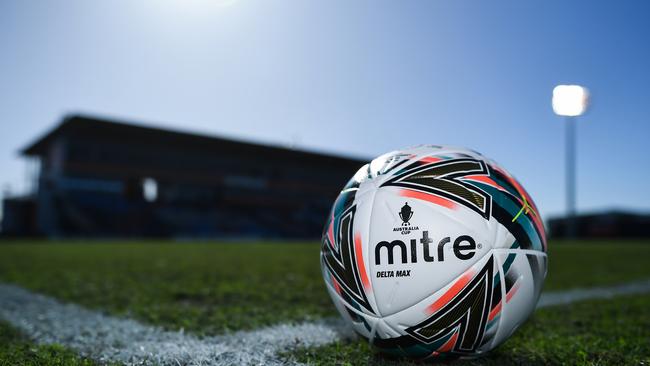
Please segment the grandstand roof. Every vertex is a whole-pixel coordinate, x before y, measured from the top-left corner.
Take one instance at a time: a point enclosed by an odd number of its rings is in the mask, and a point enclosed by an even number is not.
[[[81,115],[70,115],[65,117],[59,125],[21,150],[21,154],[28,156],[41,156],[47,154],[48,146],[59,137],[74,138],[86,138],[96,140],[113,140],[123,143],[132,142],[149,145],[158,145],[163,144],[171,149],[183,149],[221,152],[228,151],[235,153],[258,154],[261,159],[273,158],[278,159],[282,158],[320,163],[342,164],[340,163],[364,164],[368,160],[326,153],[288,148],[280,146],[215,136],[211,136],[121,122],[96,117]]]

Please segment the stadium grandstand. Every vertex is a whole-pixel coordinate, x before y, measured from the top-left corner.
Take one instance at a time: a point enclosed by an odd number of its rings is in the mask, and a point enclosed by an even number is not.
[[[625,211],[608,211],[604,212],[584,213],[575,217],[575,237],[584,238],[650,238],[650,214]],[[555,238],[571,238],[568,228],[570,219],[566,217],[557,217],[548,219],[547,228],[551,236]]]
[[[357,159],[222,138],[141,126],[85,116],[74,115],[66,117],[58,126],[20,151],[24,157],[38,162],[33,191],[24,197],[4,197],[2,234],[15,236],[78,237],[168,237],[191,238],[229,237],[289,238],[314,238],[319,236],[331,204],[344,184],[365,161]]]

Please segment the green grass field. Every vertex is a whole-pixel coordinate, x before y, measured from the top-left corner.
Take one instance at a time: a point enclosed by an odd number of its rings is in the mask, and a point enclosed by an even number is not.
[[[0,365],[4,366],[17,365],[31,366],[44,365],[86,366],[95,365],[92,360],[84,359],[78,356],[73,352],[62,347],[54,345],[50,346],[37,346],[30,343],[29,340],[5,323],[0,322]]]
[[[0,281],[12,283],[67,301],[172,329],[183,329],[199,335],[213,335],[240,329],[250,329],[286,321],[300,321],[336,315],[321,279],[319,264],[319,246],[315,243],[263,243],[81,242],[15,242],[0,244]],[[541,310],[505,344],[487,357],[469,363],[474,364],[631,364],[650,363],[650,296],[640,295],[610,300],[591,301]],[[588,243],[550,242],[549,273],[544,289],[554,290],[615,284],[631,280],[650,278],[650,242],[594,242]],[[76,358],[73,353],[56,347],[34,347],[25,339],[16,340],[15,332],[0,322],[0,364],[83,364],[89,361]],[[362,341],[351,341],[320,348],[299,350],[286,356],[318,364],[402,364],[400,360],[391,360],[376,354]]]

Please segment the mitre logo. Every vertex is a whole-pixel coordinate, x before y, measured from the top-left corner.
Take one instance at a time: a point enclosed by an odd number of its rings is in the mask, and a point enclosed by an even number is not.
[[[413,231],[419,230],[419,226],[411,226],[409,221],[410,221],[414,214],[414,212],[410,206],[406,202],[401,208],[398,214],[402,222],[401,226],[393,229],[394,232],[399,232],[403,235],[409,234]]]
[[[424,262],[445,261],[445,246],[451,244],[454,256],[461,260],[469,260],[475,256],[477,249],[482,249],[482,244],[476,242],[474,238],[468,235],[463,235],[459,236],[454,239],[449,236],[442,238],[436,245],[433,239],[429,237],[429,232],[424,230],[420,239],[411,239],[406,242],[401,240],[381,241],[375,245],[375,265],[382,265],[382,252],[385,253],[389,265],[396,263],[418,263],[418,253],[422,253]],[[417,248],[419,243],[422,247],[421,252]]]

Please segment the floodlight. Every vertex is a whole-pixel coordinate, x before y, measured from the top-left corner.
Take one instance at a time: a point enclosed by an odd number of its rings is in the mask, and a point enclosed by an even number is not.
[[[555,113],[561,116],[573,117],[582,115],[586,110],[588,104],[589,94],[587,89],[578,85],[558,85],[553,90],[552,106]]]

